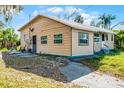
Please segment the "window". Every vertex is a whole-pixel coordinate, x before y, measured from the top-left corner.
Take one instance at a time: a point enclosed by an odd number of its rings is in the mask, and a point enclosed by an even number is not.
[[[28,35],[25,34],[24,37],[24,41],[28,40]]]
[[[111,35],[111,41],[114,41],[114,35]]]
[[[47,36],[41,36],[41,44],[47,44]]]
[[[54,44],[61,44],[63,42],[62,38],[62,34],[57,34],[55,35],[54,36]]]
[[[106,41],[108,41],[108,35],[106,33]]]
[[[79,34],[79,45],[88,45],[89,42],[88,37],[89,35],[86,33],[81,32],[77,33]]]
[[[100,42],[100,35],[96,33],[94,35],[94,42]]]

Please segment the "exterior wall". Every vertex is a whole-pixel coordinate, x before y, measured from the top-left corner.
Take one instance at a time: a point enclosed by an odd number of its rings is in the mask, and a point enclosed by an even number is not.
[[[111,41],[111,35],[113,34],[108,34],[108,39],[107,41],[105,37],[105,43],[109,48],[110,49],[114,49],[114,41]],[[114,38],[113,37],[113,39],[114,39]]]
[[[107,41],[105,36],[104,39],[105,37],[105,41],[102,41],[102,34],[106,34],[105,35],[108,33],[100,33],[100,42],[94,42],[94,52],[97,52],[101,50],[101,49],[108,48],[106,47],[102,47],[102,43],[103,43],[108,46],[109,49],[114,49],[114,41],[111,41],[111,35],[113,34],[108,34],[108,39]],[[113,39],[114,39],[114,38],[113,37]]]
[[[94,51],[95,52],[97,52],[101,50],[102,48],[102,37],[100,33],[100,42],[94,42],[94,47],[93,45]]]
[[[31,37],[33,35],[35,35],[37,36],[37,53],[44,53],[58,55],[71,56],[71,27],[69,27],[56,21],[43,17],[42,17],[40,18],[39,18],[36,20],[31,23],[33,24],[31,24],[34,29],[33,33],[31,33]],[[54,34],[63,34],[63,43],[61,44],[54,44]],[[45,36],[43,35],[47,35],[47,44],[41,44],[41,36]],[[28,35],[28,29],[27,29],[30,26],[25,27],[21,32],[21,36],[23,36],[26,32]],[[22,37],[21,39],[21,46],[24,47],[25,43],[24,44]],[[30,47],[32,48],[32,44]]]
[[[72,56],[86,55],[92,55],[93,53],[93,33],[92,32],[84,31],[80,30],[72,29]],[[84,32],[89,34],[89,45],[87,46],[79,46],[78,41],[78,32]]]
[[[38,41],[37,46],[37,52],[40,53],[40,52],[43,53],[51,54],[60,55],[70,56],[71,54],[71,41],[70,28],[68,27],[63,27],[64,28],[49,29],[51,30],[44,31],[37,33],[40,35],[37,35],[37,43]],[[63,43],[61,44],[54,44],[54,34],[63,34]],[[42,36],[46,35],[47,35],[47,44],[41,44],[40,37]]]
[[[28,29],[24,29],[24,30],[20,32],[21,42],[21,46],[23,49],[26,45],[26,50],[27,48],[26,43],[24,39],[24,35],[28,35],[26,36],[29,37],[29,34]]]
[[[30,33],[30,37],[33,37],[31,36],[36,35],[37,37],[37,53],[44,53],[57,55],[72,56],[86,55],[90,55],[94,54],[94,52],[100,51],[102,49],[102,38],[100,43],[94,43],[93,41],[94,33],[92,32],[80,30],[75,29],[67,26],[56,21],[43,17],[39,17],[30,24],[34,29],[34,31]],[[78,32],[84,32],[89,34],[89,45],[87,46],[79,46],[78,41]],[[23,36],[26,35],[29,37],[29,25],[28,25],[20,31],[21,37],[21,47],[25,47],[26,44],[24,40]],[[63,43],[61,44],[54,44],[54,34],[63,34]],[[111,34],[108,34],[108,41],[105,41],[105,44],[111,49],[115,48],[114,47],[114,41],[111,41]],[[47,44],[41,44],[41,36],[44,36],[47,35]],[[30,48],[32,48],[32,45],[30,45]]]
[[[95,43],[94,41],[94,52],[99,52],[102,48],[102,42],[99,42]]]

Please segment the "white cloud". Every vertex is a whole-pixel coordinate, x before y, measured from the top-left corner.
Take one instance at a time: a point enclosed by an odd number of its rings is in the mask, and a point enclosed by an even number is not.
[[[70,6],[65,8],[65,12],[69,15],[70,15],[78,10],[74,7]]]
[[[73,6],[59,7],[51,7],[39,6],[37,10],[34,11],[32,15],[35,16],[39,14],[48,14],[49,15],[50,14],[52,16],[58,16],[60,18],[64,18],[64,15],[70,16],[74,13],[82,14],[81,15],[83,18],[84,16],[84,24],[89,25],[91,24],[89,23],[93,20],[96,20],[97,19],[99,14],[97,14],[99,13],[95,11],[91,12],[88,12],[88,13],[84,10],[80,8],[77,8]]]
[[[38,9],[40,10],[35,10],[31,15],[31,17],[34,17],[38,15],[39,14],[44,14],[48,12],[49,11],[42,10]]]
[[[53,8],[48,8],[47,11],[52,13],[56,14],[60,13],[64,11],[64,9],[60,7],[51,7]]]
[[[98,12],[94,11],[95,12],[91,12],[90,14],[93,19],[94,19],[98,18],[99,14]]]
[[[90,24],[92,20],[93,19],[86,19],[85,21],[84,19],[84,24],[89,25],[90,25]]]
[[[37,11],[36,9],[32,14],[33,17],[38,15],[39,13],[38,9]]]
[[[74,7],[72,6],[68,6],[66,7],[52,7],[47,9],[47,11],[57,15],[60,15],[60,13],[62,13],[61,16],[62,15],[66,14],[67,16],[71,16],[72,14],[76,12],[76,13],[81,14],[82,17],[84,17],[84,24],[89,25],[90,25],[90,24],[92,20],[96,20],[97,19],[99,14],[97,13],[99,12],[94,11],[89,13],[85,13],[87,12],[83,10],[84,9]]]
[[[84,10],[80,8],[76,8],[72,6],[67,6],[69,7],[65,7],[65,11],[69,16],[73,14],[74,13],[78,13],[81,14],[79,13],[84,12]]]
[[[85,12],[83,9],[79,8],[77,8],[78,12]]]
[[[90,25],[90,24],[92,20],[96,20],[97,19],[99,14],[97,13],[99,12],[95,12],[87,13],[84,12],[80,14],[82,15],[80,16],[84,17],[84,24],[89,25]]]
[[[81,16],[85,18],[83,19],[86,19],[90,17],[90,15],[85,13],[81,13]]]

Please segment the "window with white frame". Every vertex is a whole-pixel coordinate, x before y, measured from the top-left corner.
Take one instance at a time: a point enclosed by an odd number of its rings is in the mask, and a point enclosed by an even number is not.
[[[62,34],[57,34],[55,35],[54,36],[54,44],[59,44],[63,43],[63,38]]]
[[[41,44],[47,44],[47,36],[41,36]]]
[[[96,33],[94,33],[94,42],[100,42],[100,34]]]
[[[80,32],[78,33],[79,45],[83,45],[81,46],[85,45],[88,45],[89,43],[89,34],[88,33]]]

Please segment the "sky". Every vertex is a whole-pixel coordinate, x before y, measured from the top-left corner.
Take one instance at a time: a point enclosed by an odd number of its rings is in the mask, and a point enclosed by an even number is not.
[[[97,19],[99,15],[104,13],[109,14],[115,15],[116,17],[116,19],[112,21],[112,25],[114,25],[118,23],[119,22],[124,21],[124,6],[118,5],[26,5],[22,7],[24,8],[23,11],[18,15],[14,15],[13,19],[10,24],[10,26],[14,27],[16,31],[16,33],[18,33],[17,29],[24,25],[27,22],[32,18],[39,14],[42,14],[50,16],[54,16],[60,14],[62,18],[63,16],[67,11],[70,15],[71,13],[72,12],[76,10],[80,12],[80,13],[84,18],[85,19],[84,24],[88,24],[87,25],[91,22],[92,19],[97,20]],[[0,20],[3,20],[3,18],[4,17],[0,16]],[[29,15],[31,15],[31,18],[29,18]]]

